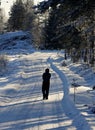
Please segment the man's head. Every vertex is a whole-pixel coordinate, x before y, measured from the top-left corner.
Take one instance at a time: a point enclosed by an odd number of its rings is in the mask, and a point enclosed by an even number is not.
[[[46,71],[44,72],[49,73],[49,69],[48,68],[44,70]]]

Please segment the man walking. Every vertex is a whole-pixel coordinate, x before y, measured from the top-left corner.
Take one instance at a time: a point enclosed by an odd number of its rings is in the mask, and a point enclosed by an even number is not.
[[[49,68],[45,69],[45,71],[42,76],[43,80],[42,86],[43,100],[46,99],[48,99],[49,92],[50,82],[51,74],[49,73],[49,69],[47,69]]]

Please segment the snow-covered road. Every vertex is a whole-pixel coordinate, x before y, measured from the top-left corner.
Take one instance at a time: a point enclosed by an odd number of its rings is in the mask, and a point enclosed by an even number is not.
[[[91,130],[90,126],[89,125],[85,119],[81,114],[76,108],[74,104],[70,99],[69,94],[69,83],[65,75],[57,66],[53,61],[52,58],[57,55],[54,53],[47,52],[49,53],[41,52],[36,52],[28,55],[24,55],[13,57],[15,58],[11,57],[10,68],[7,76],[1,78],[0,85],[1,83],[0,92],[0,130],[53,130]],[[47,100],[42,100],[42,94],[41,90],[42,80],[42,74],[47,66],[48,68],[49,66],[52,77],[51,75],[51,83],[49,99]]]

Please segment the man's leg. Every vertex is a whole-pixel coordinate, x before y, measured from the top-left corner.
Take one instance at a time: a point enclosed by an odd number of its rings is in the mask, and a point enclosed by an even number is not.
[[[43,100],[45,99],[45,90],[42,86],[42,88]]]
[[[49,87],[46,91],[46,99],[48,99],[49,91]]]

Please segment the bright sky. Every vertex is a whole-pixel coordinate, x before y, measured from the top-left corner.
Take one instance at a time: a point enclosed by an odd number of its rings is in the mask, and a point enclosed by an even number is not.
[[[8,18],[8,14],[10,10],[10,8],[15,0],[1,0],[1,7],[4,8],[5,13]],[[34,0],[35,4],[38,2],[42,1],[44,0]]]

